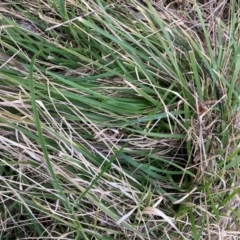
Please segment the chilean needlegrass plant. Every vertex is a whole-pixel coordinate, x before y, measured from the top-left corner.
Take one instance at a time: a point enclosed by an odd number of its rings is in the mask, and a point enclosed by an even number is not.
[[[117,2],[113,1],[78,1],[49,1],[22,1],[3,5],[1,9],[1,46],[0,93],[1,209],[1,239],[195,239],[239,239],[239,227],[239,151],[239,115],[238,111],[239,99],[238,86],[240,65],[239,50],[239,14],[236,0],[218,5],[186,2],[177,12],[167,0],[163,6],[154,6],[148,1],[143,5],[136,1]]]

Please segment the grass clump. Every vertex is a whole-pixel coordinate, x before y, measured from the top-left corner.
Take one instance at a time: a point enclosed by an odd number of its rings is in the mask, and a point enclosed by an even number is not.
[[[1,9],[1,40],[0,96],[1,206],[1,239],[25,238],[66,239],[238,239],[239,235],[239,181],[238,172],[239,70],[239,13],[237,1],[219,3],[215,1],[207,4],[203,1],[179,1],[178,5],[171,1],[165,1],[161,4],[148,1],[65,1],[56,1],[32,1],[6,2]]]

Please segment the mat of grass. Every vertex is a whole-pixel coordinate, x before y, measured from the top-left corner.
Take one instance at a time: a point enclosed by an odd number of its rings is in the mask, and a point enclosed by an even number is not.
[[[28,1],[5,1],[0,4],[1,33],[0,72],[0,180],[1,239],[97,239],[101,240],[126,239],[239,239],[239,147],[239,83],[240,78],[239,11],[238,1],[197,1],[82,1],[40,0],[35,2]]]

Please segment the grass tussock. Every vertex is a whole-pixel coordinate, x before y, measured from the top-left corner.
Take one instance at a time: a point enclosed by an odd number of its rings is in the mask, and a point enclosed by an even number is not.
[[[239,239],[239,182],[239,82],[240,78],[239,11],[238,1],[116,1],[27,1],[5,1],[0,4],[1,33],[0,74],[0,123],[1,239],[97,239],[101,240],[126,239],[225,239]]]

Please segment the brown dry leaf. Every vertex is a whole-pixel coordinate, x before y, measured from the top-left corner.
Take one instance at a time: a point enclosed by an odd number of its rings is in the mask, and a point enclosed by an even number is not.
[[[204,105],[199,102],[196,104],[196,109],[199,116],[203,115],[204,114],[208,111],[208,108],[204,106]]]

